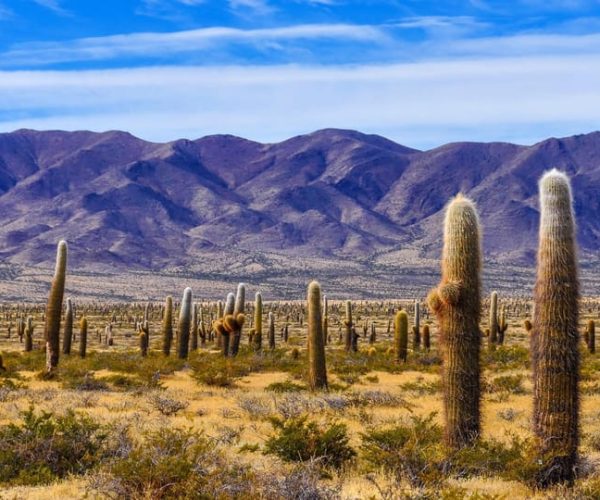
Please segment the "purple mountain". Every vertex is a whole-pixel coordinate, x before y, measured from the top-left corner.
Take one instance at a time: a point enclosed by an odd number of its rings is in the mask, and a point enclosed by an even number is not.
[[[546,140],[530,147],[503,143],[453,143],[428,151],[413,150],[376,135],[327,129],[274,144],[262,144],[229,135],[208,136],[194,141],[180,140],[164,144],[146,142],[122,131],[101,133],[22,130],[0,135],[0,254],[6,263],[46,265],[53,262],[56,242],[63,237],[70,243],[70,266],[91,270],[121,269],[154,270],[193,266],[246,253],[345,261],[393,262],[397,258],[438,258],[441,246],[443,208],[450,197],[461,191],[477,201],[484,230],[485,257],[502,262],[531,263],[537,243],[537,180],[544,171],[555,166],[572,176],[578,222],[578,239],[583,255],[593,255],[600,243],[600,133]]]

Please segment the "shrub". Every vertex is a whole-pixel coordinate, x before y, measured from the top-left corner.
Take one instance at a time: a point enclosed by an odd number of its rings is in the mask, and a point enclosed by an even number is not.
[[[442,477],[439,465],[444,455],[441,442],[442,438],[442,428],[433,421],[437,414],[433,413],[426,417],[412,416],[408,422],[382,429],[373,429],[362,435],[361,453],[367,463],[375,469],[383,468],[386,472],[394,474],[397,478],[407,480],[411,485],[420,487],[428,484],[441,482]]]
[[[64,416],[56,416],[52,413],[44,412],[36,413],[32,405],[28,410],[21,413],[21,422],[0,427],[0,482],[12,485],[32,485],[47,484],[58,478],[62,478],[70,474],[82,474],[98,466],[110,451],[106,446],[109,435],[105,428],[93,421],[90,417],[68,410]]]
[[[188,407],[189,404],[187,402],[181,401],[158,394],[155,394],[150,397],[150,402],[152,406],[164,416],[169,416],[176,415],[180,411]]]
[[[265,444],[265,453],[275,454],[286,461],[295,462],[304,462],[317,460],[323,468],[339,468],[355,456],[355,451],[350,447],[345,424],[336,422],[323,429],[315,421],[308,421],[307,416],[302,416],[285,420],[274,416],[269,419],[277,433],[270,437]]]
[[[305,391],[308,389],[304,386],[289,380],[282,382],[275,382],[268,385],[264,390],[277,393],[296,392]]]

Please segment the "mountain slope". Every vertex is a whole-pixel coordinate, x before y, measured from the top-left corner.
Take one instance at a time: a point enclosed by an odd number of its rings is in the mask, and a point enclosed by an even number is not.
[[[116,269],[161,270],[183,266],[201,266],[207,259],[230,264],[241,255],[254,255],[252,265],[260,267],[260,253],[281,254],[290,258],[337,259],[386,262],[401,252],[422,258],[437,258],[441,247],[443,208],[449,198],[460,191],[476,200],[484,229],[485,255],[501,262],[532,262],[537,242],[537,180],[544,170],[555,166],[568,172],[573,180],[580,247],[584,255],[593,255],[599,244],[600,133],[547,140],[529,147],[503,143],[452,143],[426,152],[410,149],[378,136],[351,131],[327,129],[274,144],[262,144],[231,136],[220,135],[160,144],[146,142],[123,132],[97,133],[23,130],[0,135],[0,254],[5,262],[24,264],[51,264],[57,239],[66,238],[70,244],[72,266],[89,270]]]

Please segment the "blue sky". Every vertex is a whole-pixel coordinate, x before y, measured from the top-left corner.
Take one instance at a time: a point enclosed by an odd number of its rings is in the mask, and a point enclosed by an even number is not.
[[[127,130],[148,140],[165,141],[181,137],[195,138],[212,133],[230,133],[269,143],[325,127],[351,128],[387,136],[409,146],[427,148],[457,140],[504,140],[528,144],[549,136],[563,136],[600,129],[600,0],[522,0],[518,1],[478,0],[463,1],[393,0],[0,0],[0,132],[21,128],[56,129]]]

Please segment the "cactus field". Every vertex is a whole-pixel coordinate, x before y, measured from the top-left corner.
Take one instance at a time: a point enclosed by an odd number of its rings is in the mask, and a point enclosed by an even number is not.
[[[600,360],[595,351],[595,323],[600,316],[600,299],[580,296],[571,187],[567,176],[551,170],[540,180],[541,220],[534,296],[496,292],[482,294],[481,230],[476,205],[460,194],[447,204],[439,286],[419,294],[375,300],[337,298],[316,280],[307,285],[306,297],[277,301],[255,285],[231,283],[221,298],[206,299],[207,290],[178,289],[161,301],[78,298],[69,282],[68,243],[60,240],[47,301],[4,302],[0,308],[0,406],[0,478],[2,498],[305,498],[309,499],[500,498],[527,498],[598,498],[600,494]]]

